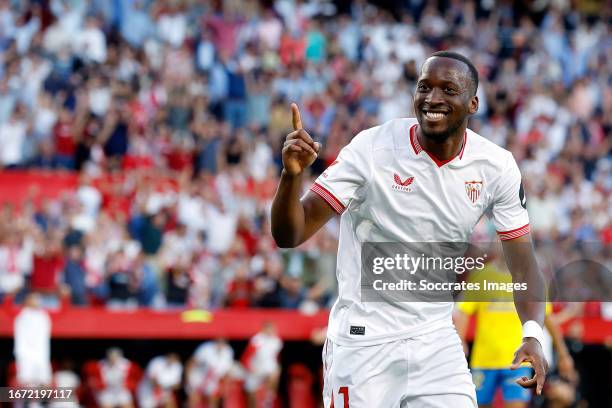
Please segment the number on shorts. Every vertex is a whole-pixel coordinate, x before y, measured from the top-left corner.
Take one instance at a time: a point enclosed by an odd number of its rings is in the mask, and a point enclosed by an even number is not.
[[[347,386],[343,386],[339,388],[338,394],[343,394],[344,400],[344,407],[342,408],[349,408],[349,391]]]

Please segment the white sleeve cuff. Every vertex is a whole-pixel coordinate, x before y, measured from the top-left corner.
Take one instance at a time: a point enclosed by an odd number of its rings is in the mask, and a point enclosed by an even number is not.
[[[540,324],[533,320],[529,320],[523,324],[522,329],[523,338],[530,337],[535,338],[539,342],[542,347],[544,343],[544,334],[543,329]]]

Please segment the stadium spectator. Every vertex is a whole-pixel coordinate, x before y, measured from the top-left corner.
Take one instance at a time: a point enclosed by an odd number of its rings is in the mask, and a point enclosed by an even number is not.
[[[280,306],[284,308],[291,309],[295,309],[299,308],[302,303],[306,298],[306,289],[302,286],[302,282],[299,278],[290,276],[285,276],[282,280],[282,286],[280,294]]]
[[[18,105],[10,115],[7,121],[0,124],[0,144],[2,147],[0,151],[0,158],[2,167],[11,168],[15,168],[24,164],[25,158],[23,154],[27,135],[29,130],[29,124],[27,120],[25,107],[22,105]]]
[[[78,33],[74,47],[76,54],[86,63],[95,63],[100,64],[105,62],[107,57],[107,50],[106,37],[99,26],[100,24],[96,17],[92,16],[87,16],[83,29]]]
[[[22,232],[18,230],[4,229],[2,244],[0,244],[0,291],[9,294],[14,294],[23,288],[26,280],[26,276],[31,272],[32,256],[32,244],[30,238]]]
[[[122,36],[132,47],[139,48],[143,46],[145,42],[153,34],[153,25],[149,13],[147,12],[145,0],[137,0],[133,2],[123,2],[122,5],[120,25],[120,31]]]
[[[140,277],[137,272],[136,265],[133,259],[122,249],[118,250],[110,254],[108,260],[108,276],[107,280],[108,290],[108,304],[113,307],[137,307],[138,294],[140,283]]]
[[[189,273],[189,263],[176,263],[165,272],[167,277],[166,290],[166,299],[168,306],[175,307],[184,307],[187,303],[189,292],[189,288],[191,284],[191,279]]]
[[[232,308],[246,308],[250,306],[252,301],[254,289],[253,281],[248,277],[248,265],[242,262],[236,269],[233,277],[228,286],[226,298],[226,306]]]
[[[148,255],[155,255],[161,247],[164,232],[164,228],[166,221],[163,211],[146,217],[145,218],[139,234],[143,252]]]
[[[36,237],[30,282],[30,289],[39,292],[41,297],[41,301],[46,305],[56,305],[59,299],[60,281],[61,273],[64,267],[64,260],[62,252],[60,231],[56,230],[52,230],[47,234],[38,233]]]
[[[70,290],[72,304],[82,306],[87,304],[87,294],[85,278],[86,278],[86,272],[84,268],[84,253],[83,248],[79,245],[75,244],[67,248],[67,258],[64,270],[64,279]]]
[[[263,261],[262,270],[254,277],[254,301],[256,306],[263,307],[280,307],[281,303],[282,289],[281,283],[282,277],[282,265],[280,260],[275,257],[267,256]]]

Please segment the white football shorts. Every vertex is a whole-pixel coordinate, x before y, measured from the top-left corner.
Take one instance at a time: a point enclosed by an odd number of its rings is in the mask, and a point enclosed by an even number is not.
[[[401,340],[370,346],[341,346],[327,339],[323,349],[324,381],[323,399],[325,408],[449,408],[477,408],[475,389],[459,337],[453,327],[447,327],[433,332]]]

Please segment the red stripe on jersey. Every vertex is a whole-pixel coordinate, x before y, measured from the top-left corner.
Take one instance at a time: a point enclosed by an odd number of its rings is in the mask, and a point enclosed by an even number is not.
[[[345,211],[345,206],[330,192],[324,187],[318,183],[314,183],[311,187],[310,190],[316,193],[328,203],[336,212],[340,214]]]
[[[507,240],[514,239],[522,236],[525,235],[530,232],[530,226],[531,225],[527,224],[523,226],[512,230],[502,232],[498,231],[497,232],[499,236],[502,241]]]
[[[417,126],[415,123],[410,129],[410,141],[413,148],[415,152],[415,154],[419,154],[422,150],[415,132]]]

